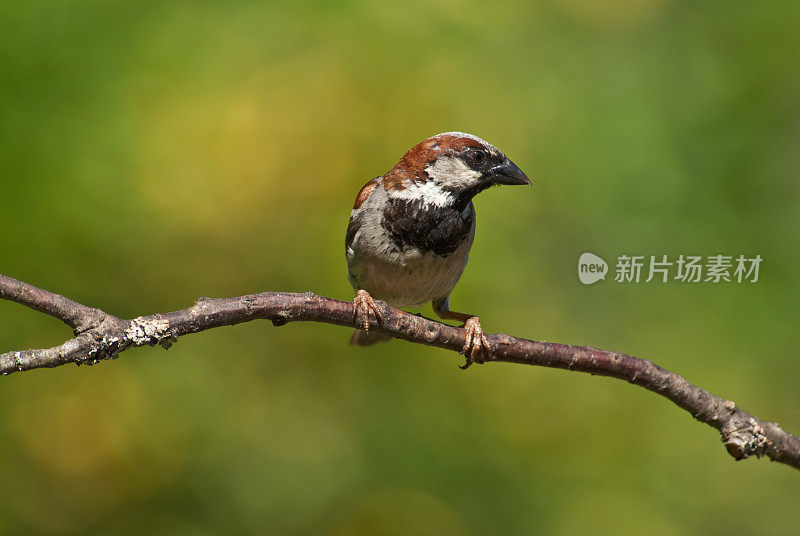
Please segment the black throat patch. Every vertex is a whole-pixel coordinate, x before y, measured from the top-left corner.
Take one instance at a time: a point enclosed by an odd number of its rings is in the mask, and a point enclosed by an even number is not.
[[[388,207],[383,211],[382,225],[391,238],[395,246],[401,251],[408,247],[416,248],[423,252],[432,251],[437,255],[446,256],[454,252],[469,235],[474,221],[474,209],[470,203],[462,212],[455,207],[441,207],[415,199],[394,198],[389,200]]]

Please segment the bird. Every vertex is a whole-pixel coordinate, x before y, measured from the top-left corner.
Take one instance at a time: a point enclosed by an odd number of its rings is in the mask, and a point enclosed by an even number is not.
[[[354,317],[358,326],[350,341],[354,345],[369,345],[392,337],[370,329],[370,310],[380,324],[382,317],[375,298],[397,308],[419,307],[431,301],[435,313],[443,319],[462,322],[467,334],[461,353],[466,357],[465,369],[475,362],[481,363],[489,349],[478,316],[450,311],[449,296],[465,269],[475,233],[476,218],[473,197],[495,185],[531,185],[531,181],[521,169],[496,147],[475,135],[456,131],[437,134],[417,144],[407,151],[392,169],[366,183],[357,194],[346,230],[345,247],[349,281],[356,293],[353,303]]]

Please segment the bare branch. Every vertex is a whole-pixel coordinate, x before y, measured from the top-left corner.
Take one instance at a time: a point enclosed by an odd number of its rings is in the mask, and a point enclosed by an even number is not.
[[[124,320],[13,279],[0,275],[0,297],[14,301],[59,318],[75,328],[78,336],[55,348],[0,353],[0,371],[3,375],[43,367],[55,367],[69,363],[92,364],[104,359],[113,359],[121,352],[134,346],[157,345],[167,347],[181,336],[217,327],[231,325],[258,319],[269,319],[277,326],[296,321],[314,321],[359,328],[352,303],[318,296],[313,294],[270,292],[233,298],[200,299],[189,309]],[[645,388],[667,398],[690,413],[696,419],[719,430],[728,452],[737,460],[765,456],[800,470],[800,438],[786,432],[775,423],[760,420],[735,405],[646,360],[619,353],[587,347],[533,341],[504,334],[485,333],[492,353],[487,362],[508,362],[578,371],[621,379]],[[382,321],[372,318],[374,329],[408,341],[458,351],[463,347],[466,331],[392,308],[378,300]]]
[[[61,320],[75,330],[76,334],[86,330],[103,320],[104,313],[98,309],[91,308],[71,300],[65,297],[33,286],[4,275],[0,274],[0,298],[13,301]]]

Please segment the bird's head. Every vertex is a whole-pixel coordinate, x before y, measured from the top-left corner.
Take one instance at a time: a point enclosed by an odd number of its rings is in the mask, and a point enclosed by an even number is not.
[[[393,184],[400,191],[412,183],[432,183],[436,187],[456,197],[471,199],[476,194],[494,185],[531,185],[530,180],[521,169],[496,147],[476,136],[460,132],[449,132],[436,135],[418,144],[408,151],[383,181],[391,188]]]

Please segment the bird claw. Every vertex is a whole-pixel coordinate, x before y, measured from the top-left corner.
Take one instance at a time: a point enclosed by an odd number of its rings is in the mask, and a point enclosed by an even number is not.
[[[368,333],[370,325],[369,318],[369,312],[372,311],[376,317],[379,323],[382,323],[382,317],[378,307],[374,300],[366,290],[358,290],[356,296],[353,301],[354,311],[354,317],[357,322],[360,310],[363,318],[363,330]]]
[[[478,317],[475,316],[468,319],[463,327],[467,332],[465,344],[460,352],[466,359],[465,365],[458,367],[465,371],[473,363],[483,364],[490,354],[489,345],[483,333]]]

